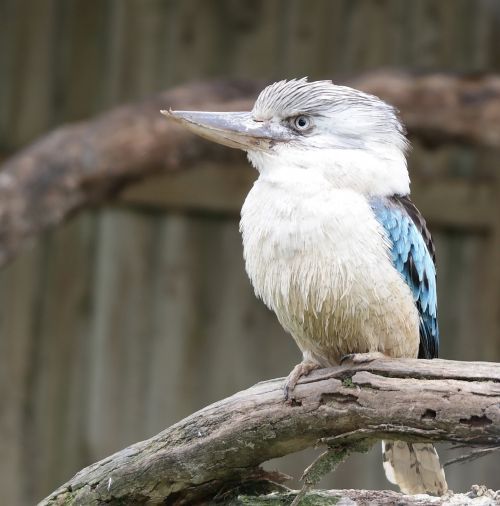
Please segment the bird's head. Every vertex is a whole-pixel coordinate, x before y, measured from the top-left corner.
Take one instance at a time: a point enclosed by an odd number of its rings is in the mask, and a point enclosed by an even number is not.
[[[260,93],[251,112],[161,111],[176,120],[198,135],[221,144],[246,151],[250,160],[263,177],[277,181],[310,181],[354,190],[367,195],[409,194],[409,183],[405,154],[407,143],[402,126],[393,107],[376,97],[348,87],[334,85],[330,80],[310,82],[304,79],[275,82]]]

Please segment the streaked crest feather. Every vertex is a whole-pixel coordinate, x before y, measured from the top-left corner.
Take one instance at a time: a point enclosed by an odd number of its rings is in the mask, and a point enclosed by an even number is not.
[[[252,111],[253,116],[256,120],[265,121],[274,118],[283,119],[303,114],[331,117],[340,122],[351,119],[356,118],[362,123],[369,125],[372,132],[377,139],[398,145],[400,149],[405,150],[407,146],[404,128],[398,118],[396,111],[392,106],[375,96],[349,87],[336,85],[331,80],[324,80],[308,82],[307,77],[298,79],[284,80],[276,82],[266,87],[257,98]]]

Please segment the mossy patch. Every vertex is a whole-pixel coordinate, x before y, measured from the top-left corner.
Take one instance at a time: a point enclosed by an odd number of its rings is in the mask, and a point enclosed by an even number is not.
[[[231,504],[231,506],[286,506],[290,505],[297,494],[296,492],[289,492],[285,493],[272,493],[267,495],[255,496],[242,495],[237,497]],[[310,491],[302,499],[300,503],[301,506],[323,506],[336,505],[341,498],[336,495],[332,495],[326,491]]]
[[[347,377],[342,380],[342,385],[348,388],[354,388],[355,386],[355,385],[352,380],[352,377]]]

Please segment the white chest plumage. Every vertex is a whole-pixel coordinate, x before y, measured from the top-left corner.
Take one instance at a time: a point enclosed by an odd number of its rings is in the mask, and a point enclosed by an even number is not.
[[[299,181],[295,178],[276,180],[261,176],[249,193],[242,209],[241,223],[246,269],[256,293],[277,316],[284,328],[291,333],[306,358],[325,366],[337,363],[340,357],[348,353],[380,351],[389,356],[417,356],[419,340],[419,317],[409,288],[392,265],[384,232],[376,220],[364,196],[352,190],[334,188],[319,181]]]

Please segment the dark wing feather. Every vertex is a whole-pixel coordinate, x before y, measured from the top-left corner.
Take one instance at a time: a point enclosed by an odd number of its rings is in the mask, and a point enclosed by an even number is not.
[[[431,236],[426,226],[425,220],[408,196],[395,196],[388,198],[373,198],[370,202],[378,220],[384,228],[391,243],[391,253],[394,266],[400,273],[410,288],[420,315],[420,335],[419,358],[434,358],[438,356],[439,340],[439,333],[437,319],[436,275],[435,264],[435,251]]]
[[[392,196],[389,200],[403,207],[421,234],[428,250],[435,265],[435,248],[430,231],[428,229],[424,218],[409,196]]]

